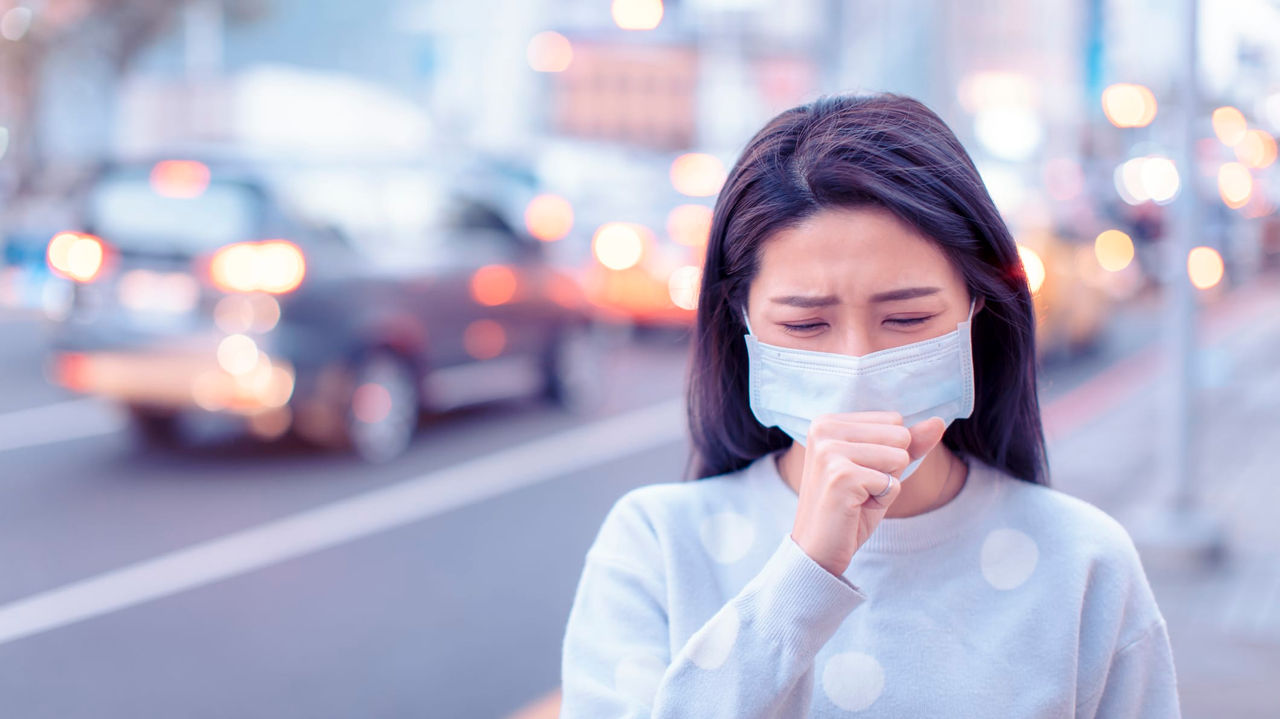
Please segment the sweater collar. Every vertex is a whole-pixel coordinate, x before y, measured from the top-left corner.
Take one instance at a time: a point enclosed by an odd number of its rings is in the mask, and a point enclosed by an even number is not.
[[[957,454],[969,467],[965,482],[958,493],[946,504],[924,513],[910,517],[884,518],[858,552],[876,554],[901,554],[922,551],[944,544],[960,535],[966,528],[980,522],[1000,489],[1000,472],[975,457]],[[798,495],[781,476],[775,462],[784,450],[780,449],[757,458],[745,469],[747,482],[765,497],[769,506],[774,506],[790,520],[794,518],[798,505]]]

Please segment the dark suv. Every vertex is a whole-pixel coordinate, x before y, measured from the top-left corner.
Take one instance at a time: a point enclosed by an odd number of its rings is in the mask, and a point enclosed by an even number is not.
[[[564,403],[594,397],[592,335],[578,282],[550,265],[518,219],[534,190],[527,180],[475,161],[448,171],[409,166],[329,167],[253,162],[218,163],[188,158],[112,165],[97,175],[80,198],[81,226],[58,234],[48,244],[48,265],[74,285],[73,301],[54,338],[53,365],[56,381],[75,391],[109,397],[125,404],[140,436],[157,442],[174,440],[184,412],[211,412],[243,418],[252,433],[270,439],[291,431],[318,443],[345,443],[370,460],[388,460],[410,443],[421,408],[435,410],[533,392]]]

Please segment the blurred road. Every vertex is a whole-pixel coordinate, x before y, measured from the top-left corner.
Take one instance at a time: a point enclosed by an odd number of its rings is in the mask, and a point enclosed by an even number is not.
[[[503,717],[558,685],[560,641],[584,553],[612,501],[634,486],[681,477],[687,451],[680,402],[686,351],[679,336],[647,336],[615,349],[607,365],[612,396],[594,417],[580,417],[533,403],[497,404],[428,421],[410,453],[392,465],[371,467],[346,456],[213,437],[184,452],[148,453],[136,448],[118,414],[99,402],[67,397],[42,380],[42,326],[34,317],[0,314],[0,615],[0,717],[244,716],[382,716]],[[1263,410],[1280,405],[1280,370],[1268,359],[1280,351],[1280,294],[1273,283],[1241,288],[1206,310],[1202,324],[1206,353],[1204,467],[1228,470],[1212,509],[1248,515],[1236,545],[1249,549],[1228,574],[1205,579],[1158,578],[1157,594],[1170,619],[1189,716],[1209,716],[1213,693],[1234,685],[1242,708],[1276,688],[1240,678],[1240,667],[1202,666],[1195,655],[1207,631],[1275,675],[1280,669],[1280,571],[1274,549],[1278,536],[1261,515],[1280,499],[1271,483],[1267,501],[1254,502],[1246,481],[1261,481],[1277,449],[1257,439],[1276,434],[1280,418]],[[1144,499],[1152,449],[1138,447],[1158,371],[1159,304],[1150,299],[1127,306],[1096,354],[1045,371],[1044,392],[1056,485],[1122,517]],[[1218,454],[1232,436],[1251,436],[1257,444],[1230,461]],[[1191,627],[1209,601],[1228,631]]]

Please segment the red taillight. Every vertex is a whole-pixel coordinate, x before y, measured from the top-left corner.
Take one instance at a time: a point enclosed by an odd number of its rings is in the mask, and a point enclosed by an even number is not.
[[[107,253],[105,245],[101,239],[92,235],[70,232],[62,232],[54,236],[49,243],[47,250],[47,261],[50,268],[59,276],[79,282],[85,283],[93,281],[100,273],[104,265]]]
[[[246,242],[229,245],[218,250],[213,256],[209,265],[209,276],[214,285],[225,292],[266,292],[272,294],[283,294],[295,290],[304,279],[306,270],[305,258],[300,248],[286,240],[269,240],[260,242]]]

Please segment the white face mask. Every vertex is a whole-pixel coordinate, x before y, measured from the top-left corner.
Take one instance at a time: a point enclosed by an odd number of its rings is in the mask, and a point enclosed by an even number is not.
[[[860,356],[789,348],[762,343],[754,334],[743,310],[748,333],[745,337],[749,359],[749,399],[753,414],[764,427],[776,426],[804,446],[812,419],[821,414],[866,411],[895,411],[901,414],[907,427],[936,415],[948,426],[956,419],[970,417],[975,399],[970,328],[975,302],[971,302],[967,319],[946,335]],[[919,465],[923,457],[912,461],[899,478],[905,480]]]

